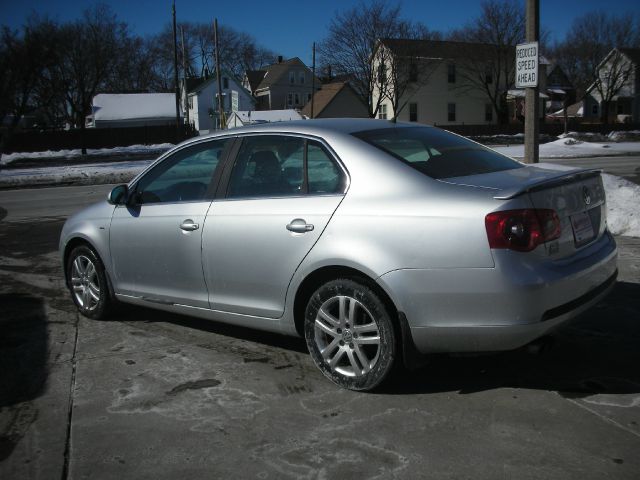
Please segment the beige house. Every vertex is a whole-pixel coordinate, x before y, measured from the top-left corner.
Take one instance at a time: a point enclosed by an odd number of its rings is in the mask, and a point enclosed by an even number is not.
[[[252,93],[256,100],[258,110],[274,110],[295,108],[300,109],[310,100],[313,92],[313,78],[312,71],[297,57],[287,60],[278,57],[278,62],[259,70],[247,71],[243,80],[243,86]],[[315,90],[319,90],[321,85],[320,81],[316,76],[315,81]]]
[[[403,121],[442,125],[471,124],[496,124],[499,120],[496,105],[502,105],[503,121],[507,120],[506,96],[515,67],[515,49],[486,44],[444,41],[393,39],[379,40],[373,59],[375,78],[372,98],[373,106],[377,108],[377,117]]]
[[[361,99],[347,82],[334,82],[322,86],[321,90],[317,91],[310,102],[307,103],[301,111],[302,115],[308,118],[369,118],[368,109]],[[313,101],[313,115],[311,113]]]

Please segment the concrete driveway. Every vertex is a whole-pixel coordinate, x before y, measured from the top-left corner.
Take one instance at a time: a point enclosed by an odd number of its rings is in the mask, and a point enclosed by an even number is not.
[[[312,364],[303,341],[140,308],[125,308],[110,321],[92,321],[78,316],[63,285],[56,248],[66,206],[49,208],[49,216],[39,210],[19,209],[4,192],[0,192],[0,411],[0,478],[259,478],[398,478],[637,479],[640,471],[640,243],[640,239],[620,237],[620,280],[611,296],[572,325],[558,332],[553,347],[536,355],[526,350],[483,356],[438,356],[418,372],[402,373],[380,391],[367,394],[342,390],[329,383]],[[47,195],[46,190],[32,190],[32,196]]]

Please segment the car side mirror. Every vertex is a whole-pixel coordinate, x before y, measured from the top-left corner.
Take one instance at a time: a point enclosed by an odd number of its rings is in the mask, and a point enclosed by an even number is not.
[[[108,203],[114,205],[124,205],[127,203],[129,194],[128,186],[125,184],[121,185],[118,185],[111,190],[107,197]]]

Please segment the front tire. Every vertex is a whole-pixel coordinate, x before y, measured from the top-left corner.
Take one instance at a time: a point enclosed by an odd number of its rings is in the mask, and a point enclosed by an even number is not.
[[[89,247],[84,244],[73,249],[68,258],[66,271],[67,277],[67,284],[70,290],[73,301],[81,314],[91,319],[104,319],[108,314],[112,303],[110,297],[104,267],[98,255]]]
[[[304,329],[306,342],[313,360],[324,375],[341,387],[353,390],[370,390],[382,383],[391,371],[397,354],[396,337],[391,317],[384,303],[376,293],[362,282],[349,279],[337,279],[321,286],[311,297],[306,308]]]

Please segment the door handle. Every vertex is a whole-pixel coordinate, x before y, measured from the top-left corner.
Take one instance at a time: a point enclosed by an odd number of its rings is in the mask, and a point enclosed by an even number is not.
[[[186,219],[181,225],[180,223],[180,229],[184,230],[185,231],[194,231],[198,229],[199,228],[199,224],[195,223],[190,219]]]
[[[313,231],[315,225],[311,224],[307,224],[304,219],[297,218],[291,221],[286,227],[289,231],[296,233],[304,233],[308,232]]]

